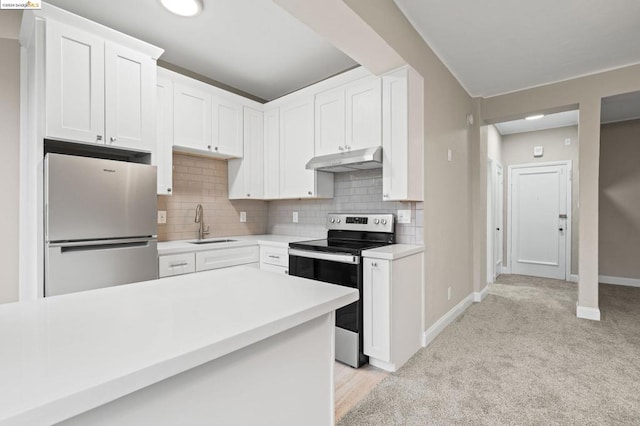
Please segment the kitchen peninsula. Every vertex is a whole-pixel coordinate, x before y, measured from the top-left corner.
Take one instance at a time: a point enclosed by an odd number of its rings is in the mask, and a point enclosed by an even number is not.
[[[0,365],[0,424],[164,424],[233,424],[324,425],[333,424],[334,311],[358,299],[358,290],[262,271],[248,267],[235,267],[0,306],[0,337],[3,361]]]

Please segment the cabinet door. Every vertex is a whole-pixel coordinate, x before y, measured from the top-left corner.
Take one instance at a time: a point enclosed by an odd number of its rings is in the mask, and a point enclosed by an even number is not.
[[[338,153],[340,151],[344,150],[345,140],[345,89],[341,88],[316,95],[315,100],[315,155],[322,155]]]
[[[365,148],[369,147],[382,145],[382,134],[381,83],[380,78],[367,78],[347,86],[346,91],[346,149],[353,149]]]
[[[107,41],[105,45],[105,107],[106,143],[137,150],[153,151],[155,143],[155,114],[156,64],[152,58],[136,51]]]
[[[211,147],[211,97],[210,93],[197,87],[174,82],[174,145],[199,150],[209,150]]]
[[[384,122],[383,147],[383,201],[407,199],[408,175],[407,165],[408,145],[408,112],[407,83],[406,74],[401,72],[383,77],[383,96],[384,100],[383,109]]]
[[[363,306],[364,354],[386,362],[391,362],[390,341],[391,319],[390,314],[391,298],[390,287],[390,261],[364,258],[363,269],[364,278],[363,285]]]
[[[263,112],[244,107],[244,155],[242,159],[237,159],[229,160],[228,165],[229,193],[229,199],[259,199],[263,198],[264,192],[264,181],[263,176],[264,154],[263,139],[264,135],[263,128]]]
[[[243,106],[239,103],[228,100],[217,96],[213,96],[212,101],[212,133],[213,135],[211,151],[217,153],[233,157],[243,157]]]
[[[65,140],[92,143],[104,143],[104,42],[101,38],[74,28],[49,20],[46,28],[46,70],[45,75],[46,107],[46,127],[45,132],[47,137]]]
[[[280,149],[280,198],[305,198],[314,196],[315,190],[315,172],[305,168],[306,164],[314,155],[314,99],[306,99],[280,109],[280,136],[281,140]]]
[[[173,126],[173,85],[171,80],[158,76],[157,80],[156,113],[157,137],[156,141],[155,160],[154,162],[158,168],[158,173],[157,188],[158,194],[170,195],[172,192],[172,173],[173,169],[172,164]]]
[[[264,112],[264,198],[269,199],[277,199],[280,195],[280,110],[277,108]]]

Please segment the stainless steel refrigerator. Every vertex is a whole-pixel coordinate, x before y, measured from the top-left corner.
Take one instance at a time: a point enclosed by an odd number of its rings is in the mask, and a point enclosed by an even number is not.
[[[45,156],[44,178],[45,210],[45,271],[44,296],[51,296],[154,279],[158,278],[157,227],[156,167],[142,164],[50,153]]]

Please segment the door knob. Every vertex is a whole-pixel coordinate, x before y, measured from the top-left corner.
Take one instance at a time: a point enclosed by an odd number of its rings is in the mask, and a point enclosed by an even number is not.
[[[500,231],[500,228],[496,228],[496,231]]]
[[[559,228],[559,231],[563,231],[564,229],[563,228]]]

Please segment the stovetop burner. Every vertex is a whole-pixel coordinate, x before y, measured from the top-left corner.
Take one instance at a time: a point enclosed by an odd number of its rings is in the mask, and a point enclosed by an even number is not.
[[[295,243],[290,243],[290,247],[295,248],[319,251],[328,252],[341,252],[356,255],[360,255],[361,251],[378,247],[389,244],[386,242],[361,241],[344,239],[319,239],[317,240],[304,241]]]

